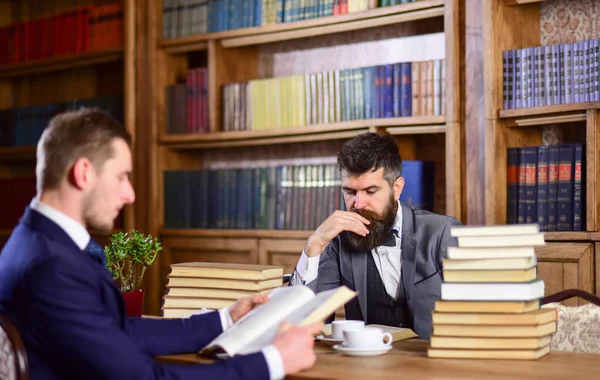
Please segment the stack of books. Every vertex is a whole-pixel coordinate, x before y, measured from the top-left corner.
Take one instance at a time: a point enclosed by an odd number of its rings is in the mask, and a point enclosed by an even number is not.
[[[171,272],[168,276],[167,291],[162,305],[163,317],[170,318],[179,318],[186,317],[201,309],[218,309],[227,307],[234,303],[237,299],[259,293],[266,293],[275,288],[282,286],[283,278],[283,267],[279,266],[242,264],[201,262],[171,264]]]
[[[556,309],[540,308],[540,300],[544,295],[544,281],[537,277],[537,261],[533,247],[545,245],[544,237],[537,224],[523,225],[471,227],[455,227],[450,234],[458,239],[458,247],[449,247],[443,263],[443,280],[441,292],[441,300],[437,301],[433,315],[433,332],[427,356],[439,358],[520,359],[537,359],[547,354],[550,350],[551,335],[556,331]]]

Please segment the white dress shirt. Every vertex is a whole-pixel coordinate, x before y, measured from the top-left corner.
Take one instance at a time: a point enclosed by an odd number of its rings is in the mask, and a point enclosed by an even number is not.
[[[395,299],[397,298],[399,286],[401,278],[401,245],[402,215],[401,206],[398,201],[398,210],[394,226],[392,228],[396,234],[395,247],[381,246],[374,248],[371,252],[376,266],[388,294]],[[320,256],[309,257],[303,252],[296,268],[298,276],[292,284],[293,285],[310,283],[318,277],[318,271]]]
[[[30,208],[42,214],[62,228],[65,232],[75,243],[82,251],[86,248],[91,238],[85,227],[75,220],[63,213],[39,201],[39,198],[34,198],[30,204]],[[265,357],[271,378],[273,380],[283,379],[285,375],[284,365],[280,353],[273,345],[269,345],[261,351]],[[223,330],[224,331],[234,324],[227,308],[218,310]]]

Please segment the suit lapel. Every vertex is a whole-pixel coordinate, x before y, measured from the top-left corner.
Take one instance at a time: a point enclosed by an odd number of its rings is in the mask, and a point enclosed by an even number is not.
[[[402,219],[401,258],[401,273],[402,271],[401,281],[404,286],[406,301],[412,311],[414,284],[416,265],[416,252],[417,242],[414,233],[414,216],[412,210],[408,207],[402,204]]]

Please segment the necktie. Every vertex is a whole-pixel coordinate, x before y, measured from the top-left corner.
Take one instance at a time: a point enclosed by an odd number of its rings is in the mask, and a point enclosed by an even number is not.
[[[106,266],[106,259],[105,255],[104,250],[100,244],[93,239],[90,239],[90,241],[84,250],[84,252],[88,253],[92,258],[104,266]]]
[[[396,231],[393,229],[392,229],[387,237],[382,244],[382,246],[395,247],[396,243]]]

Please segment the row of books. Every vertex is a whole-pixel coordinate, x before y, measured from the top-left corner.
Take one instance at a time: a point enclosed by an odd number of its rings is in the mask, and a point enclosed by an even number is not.
[[[514,148],[507,148],[507,224],[538,223],[542,231],[583,231],[585,227],[585,211],[584,192],[585,188],[584,151],[582,144],[563,144],[546,146]]]
[[[81,107],[89,107],[102,109],[109,113],[121,123],[123,120],[123,99],[122,95],[111,95],[107,96],[84,99],[78,99],[65,103],[50,104],[16,108],[4,110],[0,110],[0,146],[29,146],[36,145],[44,130],[52,118],[59,113],[69,110],[75,110]]]
[[[357,12],[380,7],[412,2],[416,0],[380,0],[378,5],[378,0],[163,0],[163,38],[168,39],[192,35],[273,24],[292,22],[302,20]]]
[[[222,86],[223,97],[223,131],[254,130],[312,125],[354,120],[411,116],[424,116],[443,115],[445,110],[445,67],[444,60],[406,62],[359,68],[267,79],[254,80],[247,83],[233,83]]]
[[[549,353],[552,335],[556,330],[556,310],[540,308],[540,300],[544,295],[544,280],[537,278],[537,263],[534,247],[545,245],[544,237],[536,224],[516,226],[453,227],[450,234],[458,239],[458,247],[449,247],[443,266],[444,281],[441,290],[441,300],[437,301],[432,317],[433,329],[428,356],[442,358],[517,359],[537,359]]]
[[[163,299],[162,311],[165,318],[180,318],[188,316],[204,308],[212,310],[228,307],[234,303],[237,299],[254,294],[265,293],[283,285],[283,266],[201,262],[171,264],[171,271],[168,276],[167,291]]]
[[[210,131],[209,122],[208,93],[208,69],[204,68],[188,70],[186,84],[178,84],[166,87],[166,129],[167,133],[177,134],[182,133],[206,133]]]
[[[61,12],[55,15],[47,17],[14,24],[0,28],[0,65],[7,65],[51,58],[60,56],[77,54],[85,52],[118,48],[123,46],[123,2],[117,2],[112,4],[102,5],[89,5]]]
[[[339,170],[332,163],[322,165],[309,165],[281,166],[261,168],[218,170],[173,170],[164,172],[164,194],[165,216],[164,224],[166,228],[282,229],[301,230],[314,230],[335,210],[344,209]],[[433,209],[434,175],[434,163],[421,161],[403,161],[403,175],[406,184],[399,200],[416,208],[429,210]]]
[[[556,45],[541,46],[512,50],[503,51],[503,105],[505,109],[519,108],[583,102],[600,100],[600,44],[598,39]]]

